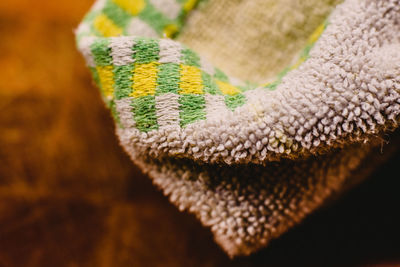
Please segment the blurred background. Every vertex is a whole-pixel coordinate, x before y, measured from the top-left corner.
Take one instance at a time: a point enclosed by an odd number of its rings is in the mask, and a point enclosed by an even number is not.
[[[112,121],[75,46],[73,31],[91,4],[92,0],[53,1],[49,0],[1,0],[0,5],[0,255],[0,266],[379,266],[400,266],[400,197],[399,152],[377,170],[366,182],[349,192],[337,202],[312,215],[302,224],[272,243],[269,247],[250,257],[230,260],[214,242],[210,231],[202,227],[192,215],[179,212],[130,161],[117,142]]]

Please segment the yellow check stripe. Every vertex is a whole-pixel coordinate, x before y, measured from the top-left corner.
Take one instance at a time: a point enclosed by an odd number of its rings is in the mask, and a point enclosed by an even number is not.
[[[113,72],[113,66],[97,66],[96,68],[99,77],[101,90],[105,97],[109,98],[109,99],[113,97],[114,90],[113,87],[114,83]]]
[[[169,38],[172,38],[179,30],[178,26],[174,24],[169,24],[165,26],[164,31],[165,36]]]
[[[105,14],[102,13],[96,17],[93,24],[95,29],[101,34],[105,37],[108,37],[117,36],[121,35],[123,31],[122,28],[118,27],[112,20],[108,18]]]
[[[312,44],[316,42],[320,37],[324,31],[326,27],[326,22],[323,23],[318,26],[318,27],[312,34],[308,40],[307,44]]]
[[[134,70],[133,83],[132,87],[134,91],[129,96],[135,97],[139,97],[151,95],[155,95],[157,84],[157,78],[158,68],[156,67],[160,64],[157,62],[152,62],[147,64],[135,64]]]
[[[203,89],[203,85],[201,71],[199,68],[192,66],[184,65],[180,65],[180,88],[179,93],[182,94],[204,94]]]
[[[136,15],[138,14],[145,8],[146,4],[144,0],[113,0],[113,2],[132,15]]]
[[[186,13],[187,12],[193,9],[195,6],[198,0],[188,0],[184,3],[183,8],[183,9]]]
[[[217,80],[216,83],[220,89],[223,94],[226,95],[235,95],[241,92],[240,89],[228,83],[220,81]]]

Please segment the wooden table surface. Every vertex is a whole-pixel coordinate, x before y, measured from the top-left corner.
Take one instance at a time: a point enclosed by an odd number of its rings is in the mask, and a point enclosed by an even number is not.
[[[370,179],[352,191],[335,204],[317,213],[265,249],[250,257],[230,260],[213,241],[210,231],[202,227],[192,215],[179,212],[130,161],[119,146],[114,134],[113,123],[99,96],[81,57],[75,47],[73,31],[93,0],[48,1],[44,0],[0,0],[0,234],[0,266],[357,266],[368,265],[400,266],[400,202],[398,165],[400,161],[400,153],[372,175]]]

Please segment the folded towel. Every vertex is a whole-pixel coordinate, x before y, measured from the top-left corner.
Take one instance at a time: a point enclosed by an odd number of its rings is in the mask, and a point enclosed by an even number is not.
[[[98,0],[76,31],[78,47],[84,56],[106,104],[111,110],[116,123],[116,131],[122,145],[133,161],[146,172],[178,208],[194,213],[204,225],[210,227],[216,240],[230,256],[247,255],[267,245],[270,240],[279,236],[333,196],[359,181],[358,174],[362,164],[368,161],[382,143],[382,137],[398,126],[400,107],[400,0],[347,0],[337,6],[325,21],[314,32],[301,53],[296,56],[291,65],[278,74],[275,80],[261,85],[232,77],[214,66],[182,43],[168,39],[178,35],[183,28],[189,11],[195,8],[197,0]]]

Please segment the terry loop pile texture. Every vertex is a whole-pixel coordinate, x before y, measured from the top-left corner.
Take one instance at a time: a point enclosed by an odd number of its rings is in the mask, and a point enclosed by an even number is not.
[[[140,166],[179,208],[196,214],[203,224],[210,227],[218,243],[232,256],[253,253],[297,223],[336,192],[353,182],[361,164],[370,158],[381,136],[397,126],[400,107],[400,2],[396,0],[347,0],[340,4],[310,38],[305,49],[272,83],[257,85],[230,77],[182,44],[163,37],[173,37],[183,28],[185,15],[196,6],[196,1],[168,0],[98,0],[77,30],[78,45],[115,119],[120,142],[136,164]]]

